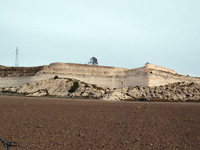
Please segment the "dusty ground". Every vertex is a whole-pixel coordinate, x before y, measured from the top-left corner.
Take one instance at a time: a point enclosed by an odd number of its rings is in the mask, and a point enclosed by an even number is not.
[[[17,147],[11,147],[10,150],[16,149],[25,150],[40,150],[47,149],[51,150],[76,149],[124,149],[136,150],[157,149],[180,149],[195,150],[200,149],[200,103],[174,103],[152,102],[148,103],[144,102],[122,102],[122,124],[120,124],[120,102],[111,102],[96,100],[77,100],[50,98],[36,98],[26,97],[0,96],[0,136],[5,140],[12,140]],[[3,144],[0,143],[0,150],[3,149]]]

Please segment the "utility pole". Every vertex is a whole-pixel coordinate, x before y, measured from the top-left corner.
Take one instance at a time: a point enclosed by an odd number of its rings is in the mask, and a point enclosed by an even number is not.
[[[16,54],[15,63],[15,67],[18,67],[19,65],[18,59],[19,51],[18,47],[16,47]]]
[[[122,117],[123,117],[122,106],[123,92],[123,81],[121,81],[121,94],[120,107],[120,124],[122,124],[122,120],[123,122]]]

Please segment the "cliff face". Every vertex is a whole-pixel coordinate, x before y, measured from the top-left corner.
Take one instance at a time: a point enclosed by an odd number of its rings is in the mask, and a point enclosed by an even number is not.
[[[151,86],[157,86],[169,84],[179,82],[192,82],[200,84],[200,77],[192,77],[181,75],[177,73],[173,70],[157,66],[150,64],[146,64],[145,66],[146,70],[148,73],[148,85]]]
[[[178,74],[173,70],[165,68],[150,64],[146,64],[144,67],[133,69],[120,68],[112,67],[108,67],[88,65],[79,64],[59,63],[53,63],[48,66],[32,67],[8,67],[0,66],[0,87],[13,87],[20,86],[27,83],[34,81],[38,81],[51,78],[57,75],[57,76],[65,78],[71,78],[79,80],[87,83],[99,85],[97,86],[101,87],[114,89],[112,88],[120,88],[123,80],[123,86],[132,86],[130,87],[139,86],[154,86],[165,85],[170,83],[181,82],[189,82],[200,83],[200,77],[189,77]]]
[[[109,76],[124,75],[124,71],[129,69],[122,68],[110,67],[99,66],[93,65],[79,64],[61,63],[52,63],[46,68],[42,71],[40,72],[45,73],[51,73],[55,72],[59,74],[78,74],[87,75],[104,76]]]
[[[92,84],[95,84],[101,87],[105,87],[114,88],[121,87],[121,81],[123,81],[124,74],[124,70],[125,71],[129,69],[122,68],[110,67],[96,66],[92,65],[74,64],[54,63],[50,65],[36,74],[39,76],[43,76],[45,75],[52,76],[52,77],[56,75],[60,77],[66,78],[70,78],[77,79],[84,82]]]

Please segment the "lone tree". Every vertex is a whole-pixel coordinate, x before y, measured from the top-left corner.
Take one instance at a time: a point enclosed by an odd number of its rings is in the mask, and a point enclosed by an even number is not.
[[[90,57],[90,62],[88,62],[88,64],[97,65],[98,65],[98,63],[97,58],[93,57],[91,59]]]

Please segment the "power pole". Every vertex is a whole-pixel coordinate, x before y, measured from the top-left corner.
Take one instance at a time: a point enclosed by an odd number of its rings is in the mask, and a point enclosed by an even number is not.
[[[123,92],[123,81],[121,81],[121,94],[120,107],[120,124],[122,124],[122,120],[123,122],[122,118],[123,120],[122,116],[123,118],[122,106]]]
[[[16,54],[15,63],[15,67],[18,67],[19,65],[18,59],[19,51],[18,47],[16,47]]]

